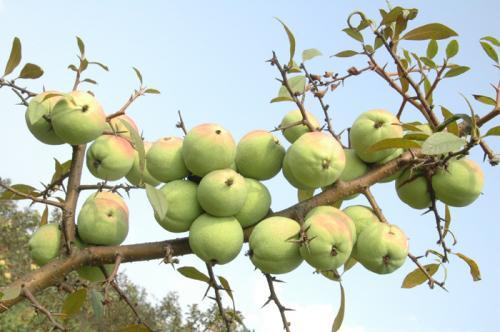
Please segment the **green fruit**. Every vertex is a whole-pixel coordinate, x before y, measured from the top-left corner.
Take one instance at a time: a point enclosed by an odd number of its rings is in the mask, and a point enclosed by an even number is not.
[[[422,209],[430,207],[431,203],[431,197],[429,192],[428,187],[427,179],[418,171],[413,169],[406,169],[401,175],[395,182],[395,186],[397,194],[401,201],[412,207],[416,209]]]
[[[25,116],[26,123],[30,132],[40,141],[46,144],[55,145],[63,144],[65,142],[55,134],[51,121],[52,112],[55,105],[61,98],[61,96],[53,96],[44,100],[45,97],[50,94],[55,94],[58,92],[52,91],[47,91],[37,95],[30,100]]]
[[[197,190],[198,186],[195,183],[188,180],[175,180],[164,185],[160,190],[163,192],[167,206],[167,212],[163,220],[159,220],[158,216],[155,213],[155,218],[160,225],[165,229],[172,232],[184,232],[188,231],[193,221],[203,213],[203,211],[197,199]]]
[[[91,282],[102,282],[106,280],[106,277],[99,266],[82,266],[76,270],[80,278],[87,280]],[[79,249],[83,249],[90,245],[83,243],[80,239],[76,238],[74,243]],[[109,276],[114,269],[114,264],[104,264],[104,268],[107,272]]]
[[[345,149],[344,151],[346,159],[345,167],[338,180],[345,181],[351,181],[360,177],[366,174],[369,170],[368,165],[363,162],[357,155],[354,150],[350,149]],[[359,193],[346,197],[342,198],[345,200],[349,200],[354,198],[359,195]]]
[[[235,161],[239,173],[246,177],[261,180],[267,180],[279,173],[285,153],[285,150],[276,137],[269,132],[261,130],[255,130],[245,135],[239,142],[237,146]]]
[[[353,233],[340,215],[341,211],[339,209],[337,214],[328,212],[324,213],[318,212],[314,213],[304,221],[304,227],[307,237],[306,242],[301,245],[300,250],[301,255],[311,266],[320,271],[338,269],[349,257],[353,247]]]
[[[127,205],[121,196],[117,194],[110,191],[99,191],[92,194],[85,200],[84,204],[93,202],[93,201],[97,199],[102,200],[110,200],[114,202],[119,205],[121,209],[123,209],[128,215],[129,211]]]
[[[317,188],[313,187],[309,186],[309,185],[298,180],[291,171],[287,163],[284,162],[282,166],[282,171],[285,178],[292,186],[300,190],[307,191],[313,191]]]
[[[232,216],[238,213],[243,207],[246,201],[248,192],[245,180],[246,179],[233,170],[229,169],[216,170],[211,172],[204,176],[198,186],[197,197],[202,208],[208,213],[214,216],[223,217]]]
[[[346,215],[350,217],[353,222],[355,226],[356,234],[356,238],[358,238],[363,230],[372,225],[380,222],[380,221],[371,208],[361,205],[355,205],[346,207],[343,211]]]
[[[85,144],[94,140],[101,135],[105,129],[106,123],[106,116],[101,106],[91,94],[80,91],[74,91],[61,98],[54,107],[52,113],[52,125],[56,134],[65,142],[74,145]]]
[[[394,271],[403,265],[408,254],[408,240],[405,234],[396,226],[383,223],[378,223],[369,227],[362,231],[356,243],[357,259],[364,267],[373,272],[379,274],[387,274]]]
[[[290,127],[286,129],[282,130],[282,132],[286,139],[291,143],[293,143],[300,137],[304,134],[310,132],[309,128],[304,125],[295,125],[297,126]],[[280,127],[286,127],[303,119],[302,115],[300,110],[295,110],[288,113],[284,117],[281,122]],[[309,122],[311,123],[314,128],[319,128],[320,125],[316,118],[311,113],[307,112],[306,113]]]
[[[271,204],[271,196],[268,189],[263,184],[256,180],[248,178],[245,178],[247,193],[247,197],[243,206],[235,216],[243,228],[253,225],[266,216],[269,212]]]
[[[61,237],[62,233],[60,229],[58,224],[52,223],[54,224],[46,224],[39,227],[31,237],[28,243],[31,258],[40,266],[42,266],[46,264],[50,261],[58,256],[61,245]]]
[[[371,163],[380,161],[394,153],[395,149],[386,149],[381,151],[371,152],[367,149],[374,144],[385,139],[394,138],[401,138],[403,135],[403,131],[399,121],[393,114],[387,111],[378,109],[376,110],[372,110],[362,113],[354,122],[349,133],[351,145],[361,159],[366,162]]]
[[[216,217],[206,214],[201,214],[192,224],[189,231],[189,244],[192,250],[199,258],[208,263],[225,264],[233,260],[240,252],[243,244],[244,236],[241,226],[235,217]]]
[[[403,149],[396,149],[392,154],[387,157],[376,163],[377,166],[383,165],[393,160],[394,159],[399,157],[404,151]],[[381,183],[387,183],[395,180],[403,173],[403,169],[401,169],[395,173],[391,175],[386,177],[379,181]]]
[[[446,170],[442,169],[438,170],[432,178],[432,186],[435,192],[437,199],[450,206],[459,207],[467,206],[476,200],[481,193],[484,186],[484,175],[479,165],[470,159],[450,160]]]
[[[249,238],[250,256],[252,263],[264,273],[279,274],[290,272],[299,266],[303,260],[300,254],[298,240],[299,239],[300,225],[292,219],[274,216],[264,219],[255,226]]]
[[[122,204],[117,201],[122,199],[116,194],[105,194],[116,198],[112,199],[99,196],[101,195],[91,196],[83,205],[78,216],[78,236],[86,243],[98,245],[118,245],[124,241],[128,233],[128,210],[124,209]]]
[[[134,151],[134,161],[131,170],[127,173],[126,178],[132,185],[137,186],[144,187],[145,182],[146,183],[153,186],[157,186],[160,182],[155,178],[151,175],[147,168],[147,159],[144,160],[144,168],[141,173],[140,167],[139,154],[135,149]],[[145,153],[147,153],[151,147],[152,144],[148,142],[144,142]]]
[[[336,220],[344,224],[349,230],[351,239],[353,244],[356,242],[357,236],[356,227],[351,217],[344,212],[339,209],[340,205],[338,206],[317,206],[309,211],[306,215],[305,219],[309,219],[316,215],[321,215],[325,214],[331,216]]]
[[[134,149],[129,141],[123,137],[112,135],[102,135],[93,142],[87,151],[86,156],[86,164],[91,174],[100,179],[110,181],[118,180],[128,174],[132,167],[134,162]]]
[[[236,152],[236,145],[232,136],[226,129],[216,124],[203,124],[195,127],[188,132],[184,139],[182,149],[182,155],[186,166],[194,175],[203,176],[214,170],[230,168],[234,160]]]
[[[122,120],[126,122],[139,134],[139,130],[134,120],[127,115],[125,114],[124,114],[117,117],[112,118],[109,122],[106,123],[106,130],[108,130],[118,136],[131,140],[131,135],[128,129],[122,122]]]
[[[296,181],[300,184],[304,184],[309,188],[317,188],[329,185],[336,181],[344,170],[346,161],[345,154],[340,144],[331,135],[321,132],[309,132],[297,139],[287,151],[283,163],[285,169],[284,174],[292,185],[292,181]],[[298,189],[308,189],[302,187]]]
[[[162,182],[168,182],[184,178],[189,174],[183,159],[183,142],[181,138],[175,137],[165,137],[154,142],[146,155],[146,165],[147,169],[152,176]]]

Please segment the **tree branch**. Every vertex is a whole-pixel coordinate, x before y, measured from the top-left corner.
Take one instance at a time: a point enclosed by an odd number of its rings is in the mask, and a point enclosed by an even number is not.
[[[277,281],[277,279],[269,274],[268,273],[264,273],[265,276],[267,281],[269,290],[270,290],[270,294],[267,301],[266,302],[263,306],[267,305],[270,301],[273,301],[276,305],[280,312],[280,314],[283,324],[283,329],[285,329],[285,331],[290,332],[290,324],[287,320],[286,316],[285,311],[293,309],[289,309],[282,305],[275,291],[273,283]]]
[[[43,313],[49,320],[54,326],[54,328],[58,329],[62,331],[66,331],[68,330],[55,320],[50,311],[40,304],[30,291],[26,287],[22,287],[22,295],[30,301],[37,311],[39,311]]]
[[[213,267],[212,267],[211,263],[206,263],[207,270],[209,275],[211,287],[213,287],[215,295],[215,300],[217,304],[219,312],[225,325],[227,332],[230,332],[231,323],[228,317],[225,312],[222,302],[220,294],[220,289],[222,289],[222,287],[218,284],[213,271]]]
[[[435,284],[439,286],[444,290],[448,291],[447,290],[444,285],[444,282],[439,282],[432,277],[426,269],[422,266],[418,260],[418,258],[410,253],[407,255],[424,274],[427,278],[429,287],[433,290]]]
[[[0,187],[1,187],[10,192],[16,195],[30,200],[33,202],[45,204],[60,208],[61,209],[64,207],[62,203],[43,198],[41,198],[28,194],[24,193],[13,188],[7,185],[0,182]]]
[[[108,122],[114,118],[125,114],[129,106],[138,98],[143,95],[146,89],[145,87],[141,87],[139,90],[135,90],[134,92],[129,98],[126,102],[118,111],[107,116],[106,119]]]
[[[178,114],[179,120],[176,124],[176,127],[181,129],[185,135],[187,134],[187,130],[183,119],[180,110],[178,110]]]

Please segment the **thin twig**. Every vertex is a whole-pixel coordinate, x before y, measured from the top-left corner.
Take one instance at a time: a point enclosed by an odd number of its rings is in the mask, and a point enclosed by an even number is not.
[[[53,316],[50,311],[40,304],[34,296],[29,290],[28,288],[24,287],[23,286],[22,291],[23,295],[29,300],[36,309],[44,314],[54,326],[54,328],[58,329],[62,331],[67,331],[67,329],[55,320]]]
[[[178,114],[179,120],[176,124],[176,127],[181,129],[185,135],[187,134],[187,130],[183,119],[180,110],[178,110]]]
[[[19,86],[15,84],[15,81],[9,81],[5,79],[1,78],[0,79],[0,88],[4,86],[7,86],[27,96],[26,99],[33,97],[37,95],[37,93],[31,91],[25,88]]]
[[[215,296],[215,300],[217,304],[219,311],[225,325],[227,332],[230,332],[231,323],[230,320],[225,312],[222,302],[220,294],[220,291],[222,288],[217,282],[214,275],[213,268],[211,263],[206,263],[207,270],[209,275],[211,287],[214,289]]]
[[[24,193],[9,186],[0,182],[0,187],[1,187],[10,192],[16,195],[30,200],[34,202],[39,203],[45,204],[60,208],[61,209],[63,208],[63,204],[59,202],[37,197],[29,194]]]
[[[128,192],[133,189],[142,189],[139,187],[135,186],[124,183],[115,185],[106,185],[106,182],[102,182],[100,183],[95,184],[79,185],[78,187],[78,191],[91,190],[96,190],[101,191],[105,189],[110,191],[112,192],[116,192],[120,189],[124,190]]]
[[[418,258],[410,253],[408,253],[408,256],[415,264],[424,274],[427,277],[429,286],[432,290],[434,287],[434,285],[437,285],[442,288],[442,289],[447,291],[447,290],[444,285],[444,280],[443,282],[439,282],[432,277],[426,269],[422,266],[418,260]]]
[[[276,278],[267,273],[264,273],[265,276],[267,281],[270,294],[267,301],[266,302],[263,306],[267,305],[270,301],[273,301],[279,310],[283,324],[283,327],[285,331],[290,332],[290,324],[287,320],[285,313],[285,311],[289,311],[294,309],[289,309],[282,305],[275,291],[273,282],[277,281]]]
[[[376,201],[375,198],[368,187],[362,193],[366,198],[369,202],[375,214],[381,222],[386,223],[388,223],[387,219],[384,216],[380,207]]]
[[[143,96],[147,88],[143,87],[142,86],[139,90],[135,90],[134,92],[125,103],[118,111],[107,116],[106,119],[108,122],[114,118],[125,114],[129,106],[137,99],[141,96]]]
[[[122,260],[122,256],[119,254],[117,254],[116,257],[113,270],[111,274],[107,277],[105,282],[104,283],[104,302],[105,304],[109,303],[108,295],[108,291],[109,287],[111,284],[115,279],[118,273],[119,267]]]

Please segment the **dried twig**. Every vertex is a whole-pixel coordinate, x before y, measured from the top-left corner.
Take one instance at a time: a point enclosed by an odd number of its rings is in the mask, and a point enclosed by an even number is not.
[[[50,311],[40,304],[34,296],[29,290],[28,288],[24,287],[23,286],[22,291],[23,296],[27,298],[32,304],[35,308],[36,310],[42,312],[49,320],[54,326],[54,328],[58,329],[62,331],[67,331],[67,329],[55,320]]]
[[[294,310],[292,309],[286,308],[286,307],[282,305],[275,291],[273,283],[278,281],[276,278],[267,273],[264,273],[265,276],[267,281],[269,290],[270,290],[270,294],[267,301],[266,302],[263,306],[263,307],[272,301],[273,301],[279,310],[283,324],[283,327],[285,331],[290,332],[290,324],[287,320],[285,312],[287,311]]]

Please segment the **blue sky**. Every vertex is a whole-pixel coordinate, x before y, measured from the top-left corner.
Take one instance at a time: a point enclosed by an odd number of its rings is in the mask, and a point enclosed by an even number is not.
[[[118,110],[138,83],[131,66],[140,67],[146,84],[162,91],[162,95],[142,97],[127,113],[134,118],[148,140],[181,133],[175,127],[177,109],[181,110],[188,127],[205,122],[216,122],[231,130],[236,140],[252,129],[272,129],[293,105],[268,103],[277,93],[276,71],[265,62],[275,49],[283,62],[288,58],[288,40],[274,15],[286,22],[296,35],[298,51],[313,47],[320,49],[326,56],[312,60],[308,66],[311,72],[326,70],[343,73],[352,65],[361,68],[367,64],[364,58],[337,59],[327,55],[359,46],[341,31],[350,12],[359,9],[378,20],[378,9],[386,6],[385,1],[124,1],[28,1],[0,0],[0,65],[6,62],[13,37],[19,36],[23,44],[23,60],[40,64],[46,72],[42,80],[26,83],[33,90],[42,91],[42,83],[47,89],[70,90],[74,77],[65,67],[76,60],[76,34],[86,42],[88,58],[110,65],[110,73],[103,72],[97,68],[89,70],[89,75],[100,83],[92,89],[108,113]],[[472,206],[452,210],[452,229],[460,241],[453,250],[473,257],[480,265],[483,278],[481,282],[473,283],[465,263],[453,257],[448,269],[448,293],[423,286],[412,290],[402,290],[399,284],[414,267],[410,262],[388,277],[375,275],[357,266],[345,276],[347,303],[344,331],[485,331],[500,326],[500,271],[497,254],[500,250],[498,215],[499,171],[483,163],[486,179],[484,193]],[[461,51],[454,61],[473,69],[458,78],[444,81],[435,98],[437,105],[444,105],[456,112],[468,112],[459,92],[469,96],[473,93],[492,95],[490,84],[498,82],[498,73],[481,49],[477,39],[486,35],[498,36],[499,3],[493,0],[468,2],[444,1],[419,1],[420,15],[411,26],[440,21],[458,31]],[[35,140],[25,126],[23,108],[16,105],[16,96],[3,89],[0,93],[0,140],[2,148],[0,175],[19,182],[35,185],[50,178],[53,168],[53,156],[62,161],[70,158],[70,148],[46,146]],[[339,304],[338,285],[312,273],[312,269],[304,263],[299,269],[282,277],[287,283],[278,287],[283,303],[297,310],[289,314],[293,331],[328,331]],[[215,270],[230,281],[235,293],[237,306],[245,315],[248,326],[259,331],[279,331],[282,323],[274,306],[260,309],[268,294],[263,276],[254,270],[244,252],[233,262]],[[372,72],[348,81],[327,98],[333,109],[334,126],[338,130],[348,127],[359,113],[374,108],[384,108],[396,112],[399,105],[399,98]],[[398,202],[392,184],[377,185],[373,188],[388,219],[403,228],[410,239],[411,251],[417,255],[435,246],[436,237],[434,219]],[[201,301],[204,285],[183,278],[169,267],[155,261],[123,265],[132,281],[147,288],[153,298],[159,299],[170,290],[178,291],[183,304]],[[153,241],[176,237],[156,224],[144,193],[133,192],[129,201],[131,213],[131,230],[126,243]],[[295,192],[281,176],[266,182],[273,196],[273,209],[278,210],[295,203]],[[181,258],[181,265],[205,266],[192,256]],[[408,108],[403,121],[421,120],[415,109]],[[427,43],[415,42],[404,46],[421,52]],[[310,102],[308,110],[320,117],[319,105]],[[488,112],[486,105],[474,104],[479,115]],[[397,1],[392,5],[413,6],[415,1]],[[83,178],[84,183],[96,183],[87,171]],[[500,147],[494,137],[488,141],[497,152]],[[481,153],[474,152],[472,158],[481,162]],[[361,197],[351,202],[366,204]]]

